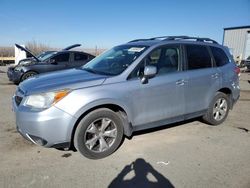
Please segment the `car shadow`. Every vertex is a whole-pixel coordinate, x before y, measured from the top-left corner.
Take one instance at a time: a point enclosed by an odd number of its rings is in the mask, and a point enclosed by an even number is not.
[[[187,124],[195,121],[199,121],[199,122],[203,123],[202,119],[199,116],[198,118],[194,118],[178,122],[170,124],[158,126],[158,127],[151,128],[147,129],[134,132],[133,132],[132,136],[127,139],[131,139],[134,136],[145,134],[156,132],[162,130],[171,128]]]
[[[131,136],[130,137],[124,136],[122,139],[122,140],[117,149],[121,147],[126,139],[130,140],[135,136],[137,136],[150,133],[156,132],[162,130],[171,128],[179,126],[183,126],[188,123],[195,122],[193,121],[198,121],[202,123],[203,123],[202,118],[200,117],[196,118],[194,118],[186,120],[183,121],[170,124],[158,126],[159,127],[150,128],[143,130],[133,132]],[[67,148],[66,150],[62,148],[54,148],[61,151],[70,151],[77,152],[77,150],[74,146],[72,141],[71,143],[71,145],[68,150]]]
[[[12,85],[17,86],[17,84],[11,82],[5,83],[1,83],[0,81],[0,85],[4,85],[2,86],[7,85]]]
[[[152,167],[152,165],[141,158],[139,158],[130,164],[125,166],[122,170],[112,181],[108,187],[109,188],[126,188],[133,187],[138,188],[150,188],[155,187],[174,188],[173,184],[166,178],[160,173]],[[133,174],[133,177],[128,179],[125,177],[129,174]],[[148,177],[148,175],[151,175],[150,181]],[[153,178],[155,180],[152,180],[152,176]]]

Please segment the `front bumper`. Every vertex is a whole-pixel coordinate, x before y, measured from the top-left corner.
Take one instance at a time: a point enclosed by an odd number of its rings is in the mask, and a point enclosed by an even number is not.
[[[21,78],[23,74],[22,72],[18,71],[14,71],[14,68],[13,67],[9,67],[7,73],[7,75],[10,81],[12,81],[16,83],[19,83]]]
[[[53,106],[50,108],[43,111],[33,111],[21,105],[18,106],[13,96],[13,111],[15,112],[16,120],[16,124],[18,132],[25,138],[30,141],[38,145],[41,145],[45,147],[56,147],[63,146],[65,147],[70,145],[72,132],[76,119],[72,116],[65,112]]]

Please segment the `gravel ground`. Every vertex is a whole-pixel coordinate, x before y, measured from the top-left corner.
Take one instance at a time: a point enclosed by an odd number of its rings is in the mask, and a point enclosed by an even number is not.
[[[188,187],[193,188],[197,187],[244,188],[250,188],[250,83],[250,73],[241,73],[241,98],[230,113],[226,121],[220,126],[213,127],[203,123],[196,119],[165,126],[163,128],[140,132],[135,134],[131,140],[125,139],[123,144],[113,155],[101,160],[90,160],[81,156],[79,152],[67,151],[61,151],[54,149],[43,148],[32,144],[24,139],[16,132],[14,115],[11,110],[11,97],[17,87],[8,81],[6,74],[7,67],[0,67],[0,167],[0,187],[88,187],[93,188],[112,187]]]

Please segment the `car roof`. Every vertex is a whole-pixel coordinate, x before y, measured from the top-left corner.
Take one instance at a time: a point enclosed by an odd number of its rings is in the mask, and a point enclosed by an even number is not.
[[[62,50],[64,51],[59,51],[55,54],[53,55],[57,55],[63,53],[80,53],[88,55],[95,56],[91,54],[83,51],[69,50]]]
[[[186,36],[166,36],[162,37],[157,37],[146,39],[136,39],[129,42],[123,45],[133,45],[148,46],[152,46],[162,44],[195,44],[204,45],[221,46],[219,47],[223,46],[219,44],[215,41],[209,38],[192,37]]]

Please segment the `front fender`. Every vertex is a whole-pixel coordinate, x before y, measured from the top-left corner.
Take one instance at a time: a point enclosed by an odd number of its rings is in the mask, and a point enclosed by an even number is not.
[[[127,104],[129,104],[126,100],[126,98],[121,94],[123,93],[116,92],[116,93],[105,90],[98,90],[98,87],[91,87],[93,88],[88,88],[84,89],[76,90],[71,93],[62,100],[55,104],[56,107],[68,113],[76,118],[80,117],[89,110],[98,106],[109,105],[116,105],[123,109],[127,115],[129,121],[131,121],[132,117],[132,115]]]
[[[128,117],[129,122],[131,120],[131,116],[130,111],[129,111],[127,106],[122,102],[115,99],[107,98],[103,98],[105,99],[99,99],[95,101],[89,103],[84,106],[78,110],[74,116],[74,117],[78,118],[83,114],[92,109],[99,106],[112,105],[116,105],[123,109],[127,115]]]

